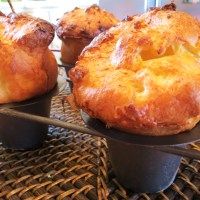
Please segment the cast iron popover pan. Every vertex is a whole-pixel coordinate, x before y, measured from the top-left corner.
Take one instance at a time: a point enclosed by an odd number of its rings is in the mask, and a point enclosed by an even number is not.
[[[97,119],[92,118],[85,112],[81,111],[81,115],[85,123],[89,128],[93,129],[99,133],[103,137],[107,139],[108,146],[108,150],[110,157],[111,162],[116,176],[121,184],[125,187],[137,193],[148,193],[157,192],[163,190],[167,188],[172,184],[174,180],[180,165],[181,156],[174,155],[149,148],[148,146],[168,146],[172,145],[177,146],[184,146],[185,144],[193,142],[199,140],[199,124],[194,128],[190,131],[175,135],[171,136],[164,136],[160,137],[150,136],[146,136],[128,133],[111,128],[108,129],[104,123]],[[72,66],[67,65],[61,62],[60,61],[60,66],[64,66],[67,74]],[[72,91],[73,84],[71,80],[68,78],[69,85]],[[60,56],[57,56],[58,61]]]
[[[0,113],[0,140],[5,148],[19,150],[29,150],[39,148],[43,143],[47,135],[48,131],[48,125],[42,124],[35,122],[4,115]],[[46,117],[50,117],[51,101],[52,97],[56,95],[64,89],[66,85],[66,81],[64,81],[59,75],[58,77],[57,84],[51,91],[46,94],[40,96],[29,100],[17,103],[13,103],[5,104],[0,105],[0,108],[11,108],[23,112],[27,113]]]
[[[175,135],[169,136],[146,136],[128,133],[111,128],[106,128],[106,125],[102,122],[100,120],[92,118],[87,114],[81,110],[81,115],[83,120],[88,127],[100,133],[103,137],[107,139],[109,156],[115,173],[118,180],[123,186],[137,193],[152,193],[161,191],[169,187],[173,182],[175,178],[180,165],[181,160],[181,156],[173,155],[168,153],[162,152],[152,148],[149,148],[149,146],[172,146],[180,146],[184,147],[188,143],[196,141],[200,139],[200,127],[199,123],[196,127],[189,131]]]

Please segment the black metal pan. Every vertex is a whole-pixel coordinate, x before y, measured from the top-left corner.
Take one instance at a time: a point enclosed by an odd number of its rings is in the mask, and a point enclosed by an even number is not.
[[[81,112],[82,117],[86,125],[90,128],[96,131],[101,135],[107,139],[109,153],[111,162],[116,176],[121,184],[125,187],[137,193],[148,193],[157,192],[165,189],[170,186],[173,182],[178,171],[181,159],[181,156],[173,155],[169,153],[163,152],[154,148],[150,148],[151,146],[162,147],[170,146],[183,147],[187,144],[196,141],[200,140],[200,128],[199,124],[194,128],[190,131],[183,133],[175,135],[169,136],[144,136],[135,134],[127,133],[111,128],[106,128],[106,125],[99,120],[92,118],[84,112]]]
[[[3,146],[10,149],[25,150],[34,149],[40,147],[45,139],[48,132],[48,125],[42,124],[32,121],[28,121],[23,119],[15,118],[1,114],[0,115],[0,140]],[[0,105],[0,108],[11,108],[21,112],[24,112],[40,116],[49,117],[50,113],[51,105],[51,101],[52,97],[56,95],[60,92],[65,89],[66,82],[59,77],[56,86],[48,93],[44,95],[25,101],[19,103],[15,103],[5,104]]]

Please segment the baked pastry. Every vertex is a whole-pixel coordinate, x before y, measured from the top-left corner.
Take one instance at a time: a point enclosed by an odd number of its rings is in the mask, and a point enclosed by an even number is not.
[[[74,68],[72,68],[69,74],[73,84],[73,95],[78,106],[88,113],[91,117],[100,119],[110,127],[114,127],[131,133],[156,136],[176,134],[193,128],[200,121],[200,25],[198,21],[188,14],[183,12],[172,10],[173,6],[166,6],[163,8],[157,8],[139,16],[135,16],[121,23],[96,37],[84,50]]]
[[[44,94],[51,90],[55,85],[57,81],[57,64],[54,56],[48,48],[49,45],[53,39],[54,35],[54,29],[52,25],[46,21],[23,14],[18,14],[12,13],[7,16],[0,12],[0,104],[13,102],[17,102],[32,98],[39,95]]]
[[[96,5],[93,5],[86,9],[76,8],[70,12],[64,14],[64,16],[59,20],[56,31],[58,36],[62,41],[61,52],[61,58],[65,63],[69,63],[73,64],[77,61],[78,57],[85,46],[86,46],[91,42],[93,38],[103,31],[108,29],[112,26],[116,24],[118,21],[112,14],[102,9]]]

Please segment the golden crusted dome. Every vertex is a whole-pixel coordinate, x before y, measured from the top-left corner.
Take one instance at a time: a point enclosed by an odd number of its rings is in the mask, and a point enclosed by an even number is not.
[[[108,29],[117,23],[119,21],[112,14],[102,9],[96,5],[92,5],[86,9],[77,8],[77,7],[73,10],[64,14],[64,16],[59,20],[56,32],[59,38],[64,39],[68,37],[77,38],[93,38],[103,31]]]
[[[93,117],[101,120],[111,127],[115,127],[132,133],[157,136],[175,134],[193,128],[200,119],[200,25],[198,21],[188,14],[183,12],[171,10],[169,10],[167,6],[163,9],[154,9],[142,15],[130,18],[96,37],[89,46],[84,49],[75,67],[69,73],[74,85],[73,92],[77,105],[88,113]]]
[[[48,48],[48,46],[53,39],[54,35],[54,30],[53,26],[49,23],[43,20],[32,17],[28,15],[11,13],[11,14],[7,16],[0,12],[0,104],[21,101],[43,94],[47,92],[52,89],[55,85],[57,80],[57,64],[55,58],[51,52]]]

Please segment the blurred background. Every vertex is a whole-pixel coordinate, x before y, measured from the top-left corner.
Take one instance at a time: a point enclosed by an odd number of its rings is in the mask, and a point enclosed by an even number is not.
[[[193,15],[199,18],[200,20],[200,0],[177,0],[171,1],[173,0],[114,0],[116,1],[110,0],[100,0],[99,2],[100,6],[101,6],[113,12],[120,18],[122,19],[126,17],[128,15],[139,14],[144,12],[148,10],[149,8],[157,6],[160,6],[173,2],[177,5],[177,9],[180,10],[188,12]]]
[[[62,16],[65,12],[72,10],[75,6],[81,7],[83,8],[93,4],[97,4],[100,2],[97,0],[11,0],[16,12],[25,12],[37,17],[39,17],[47,20],[53,23],[56,23],[56,20]],[[11,12],[11,11],[8,4],[6,0],[0,0],[0,9],[3,13],[7,13]]]
[[[97,4],[106,9],[114,13],[118,18],[122,19],[129,15],[139,14],[144,12],[151,7],[160,6],[171,2],[171,0],[12,0],[16,12],[26,12],[35,16],[40,17],[47,20],[53,22],[51,23],[56,23],[56,20],[62,16],[64,12],[70,11],[76,6],[84,8],[88,6],[93,4]],[[176,4],[178,9],[188,12],[200,19],[200,0],[173,0]],[[5,13],[9,13],[10,9],[6,1],[7,0],[0,0],[0,10]]]
[[[93,4],[97,4],[116,15],[120,19],[124,19],[128,14],[129,16],[142,13],[149,9],[149,8],[157,6],[161,6],[171,2],[171,0],[12,0],[14,8],[16,12],[25,12],[37,17],[39,17],[49,21],[54,24],[56,24],[57,20],[66,12],[71,10],[75,7],[85,8]],[[177,9],[188,12],[196,17],[200,20],[200,0],[174,0],[173,2],[177,5]],[[7,14],[11,11],[8,4],[6,0],[0,0],[0,9],[3,13]],[[59,41],[56,37],[53,44],[54,48],[59,48]]]

